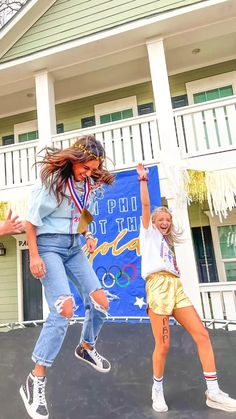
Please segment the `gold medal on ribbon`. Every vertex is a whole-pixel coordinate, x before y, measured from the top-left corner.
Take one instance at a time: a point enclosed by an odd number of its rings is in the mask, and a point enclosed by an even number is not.
[[[85,233],[88,229],[88,225],[93,221],[93,217],[91,213],[84,207],[81,213],[80,220],[78,225],[78,229],[77,230],[79,234],[81,234]]]

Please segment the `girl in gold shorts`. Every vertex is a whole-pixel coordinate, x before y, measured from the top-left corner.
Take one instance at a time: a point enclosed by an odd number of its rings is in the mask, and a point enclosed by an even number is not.
[[[153,372],[152,405],[154,410],[158,412],[166,412],[168,408],[163,393],[163,378],[166,359],[170,343],[169,316],[172,315],[190,334],[195,341],[207,386],[206,395],[206,404],[213,408],[231,412],[236,412],[236,401],[220,390],[218,385],[214,355],[210,339],[207,331],[188,297],[184,292],[175,258],[173,251],[173,245],[181,240],[173,225],[171,212],[165,207],[159,207],[151,215],[149,195],[147,185],[148,172],[141,163],[137,167],[138,179],[140,183],[140,192],[142,207],[142,220],[140,232],[140,247],[142,259],[142,275],[146,282],[146,292],[147,308],[155,341],[155,348],[153,354]]]

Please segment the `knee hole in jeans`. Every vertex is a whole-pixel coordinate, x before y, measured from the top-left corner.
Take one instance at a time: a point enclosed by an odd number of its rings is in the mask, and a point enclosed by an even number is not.
[[[107,314],[107,312],[109,308],[109,302],[106,296],[105,295],[101,298],[97,298],[96,294],[95,295],[93,294],[97,291],[90,293],[90,297],[92,302],[95,309],[103,313]],[[102,303],[101,301],[102,299]]]
[[[56,301],[54,305],[57,311],[60,315],[69,319],[69,318],[73,317],[74,311],[74,300],[72,296],[64,295],[62,296],[60,296]]]

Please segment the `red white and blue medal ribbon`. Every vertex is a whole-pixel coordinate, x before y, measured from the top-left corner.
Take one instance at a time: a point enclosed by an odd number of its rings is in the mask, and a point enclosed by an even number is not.
[[[73,200],[80,214],[81,213],[82,213],[84,207],[85,207],[88,200],[89,195],[91,188],[90,183],[88,178],[87,181],[84,182],[84,193],[83,197],[79,197],[75,189],[72,177],[71,176],[68,180],[68,187],[71,197]]]

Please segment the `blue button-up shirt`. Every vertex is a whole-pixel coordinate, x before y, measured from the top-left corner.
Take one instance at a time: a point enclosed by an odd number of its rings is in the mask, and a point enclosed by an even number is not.
[[[80,218],[80,214],[72,199],[71,199],[69,191],[67,187],[65,193],[67,197],[63,198],[63,202],[59,205],[53,192],[49,193],[49,191],[44,185],[37,183],[32,189],[29,210],[26,220],[37,227],[36,232],[37,235],[48,233],[57,234],[76,234]],[[94,213],[96,199],[96,191],[91,190],[88,199],[86,207],[91,213]],[[75,183],[77,195],[82,198],[84,194],[84,181]],[[94,183],[90,177],[92,185]]]

